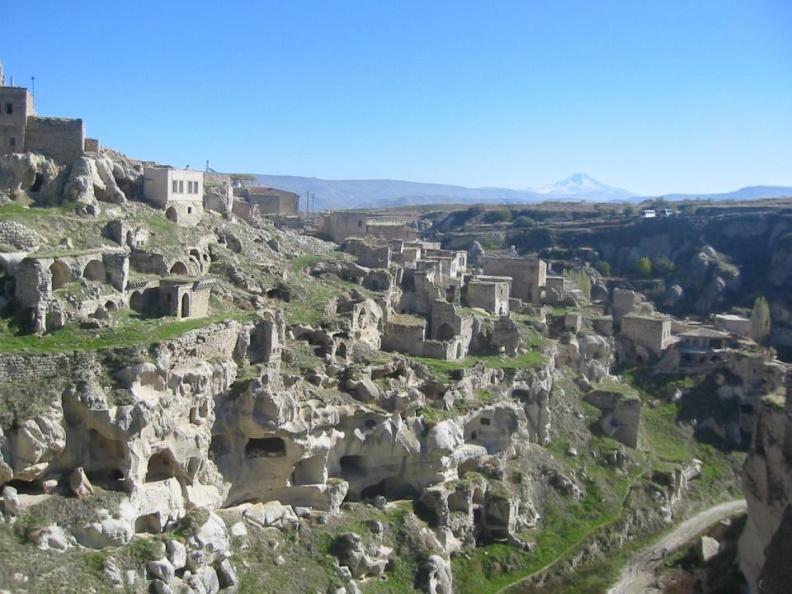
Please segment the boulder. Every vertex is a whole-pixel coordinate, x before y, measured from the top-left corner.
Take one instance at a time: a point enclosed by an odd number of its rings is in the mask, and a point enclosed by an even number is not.
[[[86,475],[83,467],[77,467],[72,473],[70,477],[70,487],[73,494],[79,499],[84,499],[94,494],[94,490],[92,485]]]

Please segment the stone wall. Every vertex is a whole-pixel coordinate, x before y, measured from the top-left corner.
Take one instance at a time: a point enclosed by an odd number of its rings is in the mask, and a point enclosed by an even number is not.
[[[125,291],[129,270],[128,256],[123,252],[110,252],[104,253],[97,251],[92,253],[75,256],[66,255],[53,258],[26,258],[16,267],[16,289],[15,296],[19,305],[23,308],[32,308],[50,297],[53,292],[68,283],[81,278],[110,285],[120,291]]]
[[[387,245],[383,246],[373,246],[366,244],[364,240],[360,238],[350,238],[345,243],[345,251],[350,254],[356,257],[360,265],[371,268],[389,268],[391,260],[391,247]]]
[[[32,380],[39,380],[71,375],[72,362],[71,356],[64,353],[54,353],[50,355],[27,356],[12,354],[0,355],[0,383],[11,383]]]
[[[28,115],[33,115],[32,97],[25,88],[0,86],[0,154],[4,154],[24,151],[25,143],[25,128]]]
[[[643,300],[643,296],[639,293],[631,290],[621,289],[616,288],[613,292],[611,309],[614,323],[618,326],[621,322],[622,317],[634,311],[639,303]]]
[[[366,233],[366,225],[368,217],[366,214],[357,212],[334,212],[332,213],[322,213],[320,217],[319,230],[333,241],[340,244],[348,237],[363,237]]]
[[[191,367],[198,363],[215,359],[229,359],[234,355],[243,326],[239,322],[227,321],[185,333],[177,339],[168,341],[162,344],[160,351],[167,354],[170,368]]]
[[[6,220],[0,221],[0,244],[22,251],[32,249],[45,242],[44,238],[34,231],[17,222]]]
[[[489,281],[474,280],[467,284],[467,300],[470,307],[476,307],[481,308],[488,312],[506,316],[509,312],[509,282]]]
[[[658,355],[669,346],[671,335],[671,321],[663,318],[629,314],[622,319],[621,330],[622,336],[629,338],[638,344],[646,346]]]
[[[25,150],[29,152],[35,152],[43,154],[63,164],[71,164],[84,154],[85,128],[82,119],[70,119],[43,117],[28,117],[25,135]]]
[[[28,258],[23,260],[17,265],[15,273],[16,278],[15,287],[15,297],[19,306],[23,309],[27,309],[35,307],[44,296],[48,296],[51,292],[52,288],[52,276],[46,264],[41,260]]]
[[[101,148],[99,139],[85,138],[84,145],[84,151],[87,152],[99,154]]]
[[[546,286],[547,265],[544,261],[536,259],[484,257],[483,262],[483,271],[485,275],[510,276],[513,280],[511,297],[517,298],[527,302],[537,304],[541,302],[542,290]]]
[[[159,302],[160,315],[173,316],[180,319],[185,318],[198,318],[208,316],[210,289],[214,279],[203,279],[201,280],[164,280],[160,281]]]
[[[400,324],[396,321],[392,320],[384,325],[384,330],[382,338],[382,349],[388,351],[395,351],[419,356],[423,356],[423,343],[425,339],[425,324],[421,325],[409,324]]]
[[[273,194],[259,194],[249,193],[248,197],[248,201],[257,206],[261,215],[299,215],[299,195],[291,192],[273,190]]]

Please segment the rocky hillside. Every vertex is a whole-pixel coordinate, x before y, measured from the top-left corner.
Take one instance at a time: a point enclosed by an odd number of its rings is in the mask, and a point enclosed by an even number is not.
[[[734,496],[742,457],[728,437],[746,416],[718,416],[719,403],[762,398],[784,380],[786,369],[755,346],[691,372],[657,357],[639,357],[635,343],[603,323],[606,304],[571,296],[551,307],[519,303],[507,317],[437,299],[436,309],[465,328],[465,350],[438,358],[410,355],[409,337],[427,324],[419,314],[402,312],[417,290],[400,267],[366,267],[334,245],[252,216],[244,220],[215,205],[211,185],[204,195],[206,210],[196,226],[179,226],[141,200],[141,163],[106,151],[64,167],[34,155],[0,157],[0,241],[4,268],[0,336],[0,481],[2,488],[0,588],[32,592],[432,592],[495,592],[504,587],[578,591],[604,590],[634,546],[695,508]],[[141,297],[155,282],[209,292],[206,315],[162,315]],[[455,338],[424,341],[438,350],[454,343]],[[37,295],[36,307],[22,307],[29,292]],[[126,289],[115,289],[116,275],[125,278]]]
[[[757,295],[764,295],[770,303],[773,323],[771,342],[787,360],[792,350],[791,302],[792,288],[792,263],[789,258],[792,235],[792,204],[787,200],[770,200],[741,204],[693,203],[681,206],[678,214],[664,218],[643,219],[628,206],[628,213],[611,206],[569,205],[528,208],[472,208],[428,215],[423,225],[431,228],[430,235],[449,249],[470,249],[476,241],[486,249],[515,247],[518,253],[533,254],[573,264],[586,262],[649,294],[660,310],[680,316],[719,313],[733,307],[751,308]],[[648,270],[639,270],[637,263],[647,257],[651,265]]]

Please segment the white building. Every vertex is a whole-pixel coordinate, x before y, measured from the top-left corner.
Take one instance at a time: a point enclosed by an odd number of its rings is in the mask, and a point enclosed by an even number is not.
[[[152,204],[165,210],[168,219],[178,224],[185,225],[196,225],[203,213],[203,172],[195,170],[151,166],[144,169],[143,190],[144,198]]]

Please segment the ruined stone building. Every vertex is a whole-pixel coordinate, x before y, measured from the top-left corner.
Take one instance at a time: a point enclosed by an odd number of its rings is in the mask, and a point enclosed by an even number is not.
[[[295,216],[299,215],[299,195],[293,192],[268,187],[254,186],[246,186],[235,191],[237,195],[245,198],[247,202],[256,207],[259,214],[263,216]]]
[[[408,237],[415,237],[415,233],[409,232],[404,220],[399,220],[373,216],[369,213],[358,211],[340,211],[336,212],[326,212],[320,213],[318,227],[318,231],[336,243],[342,244],[348,237],[363,237],[370,236],[375,239],[390,240],[404,240]]]
[[[653,315],[643,315],[635,313],[631,313],[624,316],[621,321],[621,334],[635,343],[649,349],[653,355],[658,356],[671,344],[671,320],[661,316]]]
[[[484,275],[512,277],[511,297],[529,303],[538,304],[542,303],[543,293],[547,283],[547,263],[541,260],[533,258],[509,257],[483,257],[483,268]]]
[[[143,187],[144,198],[153,205],[165,210],[168,219],[178,224],[189,226],[197,224],[203,213],[203,172],[194,170],[151,165],[144,168]]]
[[[499,315],[508,315],[510,310],[509,305],[509,300],[511,289],[512,279],[509,277],[499,277],[482,275],[470,281],[467,285],[467,301],[470,306],[484,309],[485,311]]]
[[[63,164],[70,164],[85,153],[87,141],[89,150],[98,150],[98,141],[85,138],[85,128],[83,120],[37,116],[35,112],[33,94],[26,88],[6,85],[2,66],[0,62],[0,154],[29,152],[42,154]]]

